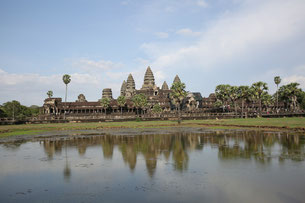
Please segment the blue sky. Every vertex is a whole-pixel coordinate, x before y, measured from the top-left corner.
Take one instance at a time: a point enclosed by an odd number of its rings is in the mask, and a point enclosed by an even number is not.
[[[270,93],[274,93],[275,89],[273,78],[279,74],[282,78],[282,84],[297,82],[305,89],[305,0],[299,0],[149,0],[115,0],[111,1],[93,0],[53,1],[15,0],[0,0],[0,103],[15,99],[26,105],[42,105],[47,91],[52,89],[55,97],[64,97],[65,88],[61,76],[66,73],[72,76],[68,91],[68,101],[74,101],[80,93],[84,93],[88,101],[96,101],[100,98],[103,88],[112,88],[114,97],[118,96],[122,81],[127,78],[128,74],[132,73],[136,82],[136,88],[141,88],[146,67],[150,65],[154,73],[157,85],[161,86],[164,80],[170,85],[177,73],[189,91],[201,92],[203,96],[209,96],[218,84],[249,85],[257,81],[265,81],[269,84]]]

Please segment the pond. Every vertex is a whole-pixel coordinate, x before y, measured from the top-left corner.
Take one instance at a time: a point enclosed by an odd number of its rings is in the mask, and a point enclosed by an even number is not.
[[[239,131],[235,130],[221,131],[207,131],[203,130],[195,132],[179,132],[163,134],[146,133],[137,135],[127,134],[112,134],[67,136],[43,138],[22,142],[10,142],[0,144],[0,202],[166,202],[305,202],[305,135],[285,132]]]

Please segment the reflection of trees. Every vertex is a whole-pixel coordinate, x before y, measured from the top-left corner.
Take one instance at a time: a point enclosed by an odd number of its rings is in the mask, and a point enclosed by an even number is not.
[[[173,152],[173,159],[175,163],[175,168],[180,171],[187,170],[188,164],[188,155],[186,151],[187,151],[187,141],[185,136],[182,136],[178,135],[180,136],[175,136],[176,139],[174,141],[172,146]]]
[[[69,181],[71,177],[71,171],[68,160],[67,145],[66,140],[65,142],[65,146],[64,144],[65,148],[65,165],[63,173],[64,175],[64,179],[67,181]]]
[[[102,136],[102,138],[103,138],[101,142],[104,158],[109,159],[111,159],[113,154],[113,149],[114,145],[113,143],[113,139],[110,138],[112,137],[106,136]]]
[[[132,171],[135,169],[137,158],[136,150],[135,147],[136,147],[134,143],[130,137],[125,137],[123,142],[120,144],[119,149],[121,150],[124,162],[127,163],[128,163],[129,167]]]
[[[299,161],[304,160],[305,156],[304,149],[305,141],[304,136],[302,140],[298,135],[290,135],[287,133],[282,136],[280,136],[280,142],[282,147],[281,152],[281,156],[280,154],[279,160],[282,161],[285,159],[290,159],[295,161]]]
[[[169,162],[171,158],[177,171],[182,171],[187,170],[189,161],[189,151],[197,150],[201,150],[206,146],[210,146],[214,148],[218,148],[218,156],[220,160],[243,159],[252,159],[261,163],[269,163],[272,159],[273,153],[278,157],[278,152],[273,152],[275,146],[279,146],[280,154],[279,158],[281,161],[286,159],[297,160],[304,159],[305,149],[304,150],[305,143],[304,139],[300,139],[300,136],[283,133],[264,133],[256,131],[231,131],[227,132],[221,131],[213,131],[215,132],[197,134],[191,133],[177,133],[174,135],[148,135],[126,136],[118,136],[110,135],[83,137],[74,137],[66,141],[60,140],[53,140],[51,139],[43,141],[44,151],[51,160],[55,153],[61,153],[64,146],[77,148],[80,155],[84,155],[88,146],[102,146],[103,155],[105,159],[112,159],[114,147],[117,146],[122,155],[122,159],[129,167],[132,171],[135,169],[138,155],[143,155],[146,163],[147,170],[149,175],[153,176],[156,170],[158,157],[164,156]]]

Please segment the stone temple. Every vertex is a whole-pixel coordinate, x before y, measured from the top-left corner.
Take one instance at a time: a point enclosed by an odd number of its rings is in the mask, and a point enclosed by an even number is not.
[[[87,101],[84,94],[80,94],[75,102],[63,102],[61,98],[46,98],[42,109],[42,113],[46,118],[51,116],[53,118],[64,114],[68,117],[80,117],[85,116],[110,114],[113,115],[126,115],[135,116],[136,110],[132,100],[133,97],[138,94],[145,94],[148,103],[146,107],[140,110],[143,113],[151,113],[154,105],[159,104],[163,113],[167,113],[174,112],[177,108],[175,104],[170,97],[171,90],[165,80],[160,88],[155,83],[154,73],[148,65],[145,73],[142,87],[140,89],[136,89],[135,81],[131,73],[128,75],[127,79],[123,81],[121,86],[120,95],[126,97],[126,104],[123,106],[119,106],[117,100],[113,98],[111,88],[107,88],[103,89],[101,98],[108,98],[110,101],[109,107],[105,110],[101,105],[100,101]],[[184,100],[182,106],[182,110],[191,112],[192,111],[208,111],[212,109],[216,99],[215,94],[211,94],[209,98],[203,98],[199,92],[188,92],[187,96]],[[181,82],[181,80],[177,74],[172,82]]]

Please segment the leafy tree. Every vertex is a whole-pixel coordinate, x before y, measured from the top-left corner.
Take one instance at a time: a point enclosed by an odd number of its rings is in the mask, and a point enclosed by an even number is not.
[[[62,77],[64,83],[66,86],[65,98],[65,102],[67,102],[67,89],[68,85],[71,81],[71,76],[67,74],[63,75],[63,79]]]
[[[145,109],[146,109],[148,104],[147,97],[143,94],[139,94],[141,99],[140,106],[143,111],[143,115],[145,113]]]
[[[222,100],[221,102],[218,98],[215,103],[214,102],[213,107],[218,108],[222,107],[223,105]]]
[[[278,86],[281,82],[281,80],[280,76],[276,76],[275,78],[274,76],[274,81],[277,86],[276,98],[277,110],[278,108]]]
[[[3,111],[3,107],[4,106],[0,105],[0,118],[4,118],[7,117],[7,116],[4,110]]]
[[[53,91],[49,90],[47,93],[49,99],[50,98],[53,96]]]
[[[286,108],[289,104],[291,106],[291,110],[295,111],[297,107],[298,97],[300,98],[302,94],[302,91],[299,87],[298,89],[299,84],[297,83],[289,83],[291,84],[284,85],[280,87],[279,92],[278,90],[280,100],[284,102],[286,104]]]
[[[106,115],[106,112],[110,105],[110,99],[108,98],[102,98],[100,102],[101,105],[105,112]]]
[[[239,90],[237,86],[230,86],[228,90],[228,96],[231,101],[234,105],[235,116],[236,114],[237,116],[237,101],[239,98]]]
[[[171,88],[172,92],[170,94],[171,99],[177,104],[178,112],[178,124],[182,123],[181,122],[181,104],[184,99],[187,95],[187,93],[185,89],[185,84],[178,81],[173,83]]]
[[[300,104],[301,109],[305,110],[305,92],[303,91],[302,91],[299,96],[298,99],[298,101]]]
[[[117,99],[118,105],[120,106],[121,110],[121,115],[122,113],[122,109],[126,104],[126,98],[123,96],[119,96]]]
[[[29,108],[20,104],[20,102],[13,100],[14,101],[4,103],[2,109],[4,112],[4,116],[5,114],[8,118],[12,118],[13,120],[18,119],[25,119],[26,117],[30,117],[32,114]]]
[[[30,105],[32,106],[28,107],[31,112],[32,117],[33,116],[37,116],[39,113],[39,111],[40,107],[36,105]]]
[[[223,112],[225,107],[226,106],[229,99],[229,97],[230,85],[221,84],[221,85],[216,86],[215,90],[216,98],[220,100],[222,102],[223,106]]]
[[[140,108],[141,104],[141,98],[139,94],[137,94],[133,96],[132,99],[134,106],[135,107],[137,111],[137,116],[139,114],[138,109]]]
[[[142,94],[136,94],[132,99],[132,100],[137,111],[137,115],[139,115],[139,108],[145,108],[147,104],[147,99],[145,95],[141,93]]]
[[[251,93],[253,97],[259,104],[259,116],[262,116],[262,98],[263,94],[265,94],[267,92],[268,88],[267,83],[260,81],[259,82],[253,83],[251,87]]]
[[[267,108],[269,108],[267,107],[271,105],[274,104],[274,97],[273,97],[269,94],[265,92],[262,96],[262,104]]]
[[[239,86],[238,89],[238,96],[240,100],[241,98],[242,105],[242,109],[241,114],[243,118],[244,111],[244,107],[245,101],[249,100],[250,94],[250,90],[249,86]]]
[[[152,112],[155,114],[160,114],[162,111],[162,109],[160,105],[159,104],[155,104],[153,107]]]

